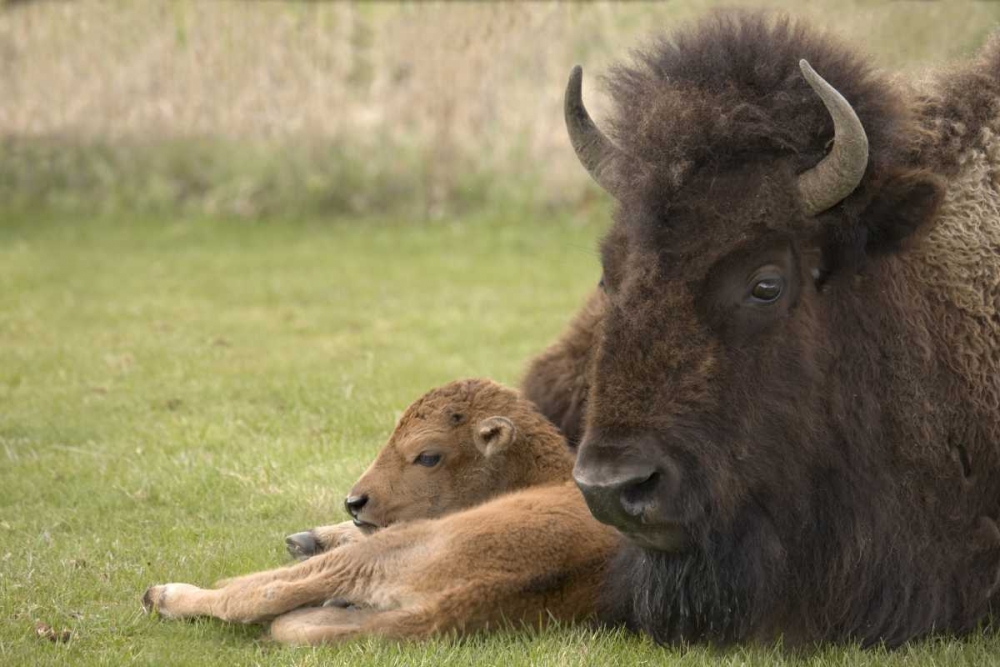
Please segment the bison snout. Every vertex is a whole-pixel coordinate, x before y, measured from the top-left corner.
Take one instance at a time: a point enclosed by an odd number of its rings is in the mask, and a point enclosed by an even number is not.
[[[613,526],[639,545],[674,551],[684,543],[683,532],[673,511],[679,495],[680,475],[678,468],[669,460],[659,460],[657,464],[649,463],[638,452],[647,441],[622,442],[614,446],[604,445],[592,439],[581,444],[573,474],[576,482],[593,516],[600,521]]]
[[[661,480],[661,475],[654,469],[638,469],[629,471],[621,476],[604,476],[594,475],[587,471],[581,471],[578,465],[574,470],[574,478],[592,513],[598,520],[618,527],[641,520],[642,516],[656,505],[656,492]]]

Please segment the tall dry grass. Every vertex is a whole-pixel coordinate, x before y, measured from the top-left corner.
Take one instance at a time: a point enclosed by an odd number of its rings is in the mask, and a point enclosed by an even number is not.
[[[659,3],[386,4],[244,2],[179,0],[105,1],[13,3],[0,14],[0,198],[22,207],[158,209],[230,214],[399,212],[420,217],[472,206],[510,201],[556,207],[579,202],[593,193],[575,162],[562,126],[561,97],[569,67],[579,61],[588,73],[585,96],[598,117],[605,107],[594,78],[615,58],[627,57],[629,47],[711,9],[716,3],[700,0]],[[779,0],[765,5],[801,14],[865,48],[880,66],[913,69],[970,54],[1000,21],[998,3],[894,2],[889,3]]]

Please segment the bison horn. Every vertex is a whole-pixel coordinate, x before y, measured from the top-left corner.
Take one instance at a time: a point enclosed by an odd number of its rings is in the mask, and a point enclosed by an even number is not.
[[[807,215],[816,215],[839,203],[854,191],[864,175],[868,160],[868,142],[864,127],[851,106],[839,92],[815,72],[805,59],[799,62],[803,76],[822,101],[832,118],[834,125],[834,141],[830,153],[816,166],[798,177],[798,190]]]
[[[607,138],[593,122],[582,101],[582,68],[578,65],[572,69],[565,94],[564,107],[565,121],[570,139],[578,158],[590,175],[605,191],[615,197],[618,188],[614,164],[623,157],[623,153]]]

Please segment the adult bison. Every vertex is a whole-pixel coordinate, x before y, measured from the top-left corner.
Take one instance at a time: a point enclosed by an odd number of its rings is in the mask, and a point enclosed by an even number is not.
[[[614,564],[605,599],[607,617],[649,633],[657,640],[855,641],[893,645],[932,632],[962,632],[978,626],[1000,597],[1000,263],[1000,40],[994,40],[977,60],[916,83],[877,73],[855,52],[798,23],[757,14],[721,14],[676,35],[613,70],[608,81],[615,104],[609,139],[593,124],[580,99],[581,72],[574,70],[566,94],[566,118],[572,143],[585,168],[617,202],[614,224],[600,246],[604,279],[566,335],[532,364],[523,388],[568,435],[582,435],[574,474],[593,514],[631,539]]]

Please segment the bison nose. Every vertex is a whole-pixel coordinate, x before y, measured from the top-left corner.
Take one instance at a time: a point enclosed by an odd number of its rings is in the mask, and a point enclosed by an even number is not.
[[[661,474],[653,468],[641,468],[622,472],[621,476],[593,476],[575,469],[574,478],[585,499],[592,514],[600,521],[621,528],[641,521],[641,517],[656,505],[655,495],[661,480]]]
[[[368,494],[363,494],[359,495],[348,496],[345,500],[345,507],[347,511],[351,516],[356,518],[361,509],[366,505],[369,499]]]
[[[574,469],[573,476],[595,518],[626,532],[633,532],[652,522],[663,520],[678,489],[679,472],[667,456],[657,456],[655,461],[650,461],[650,454],[662,450],[655,437],[650,435],[611,439],[592,433],[581,443]]]

